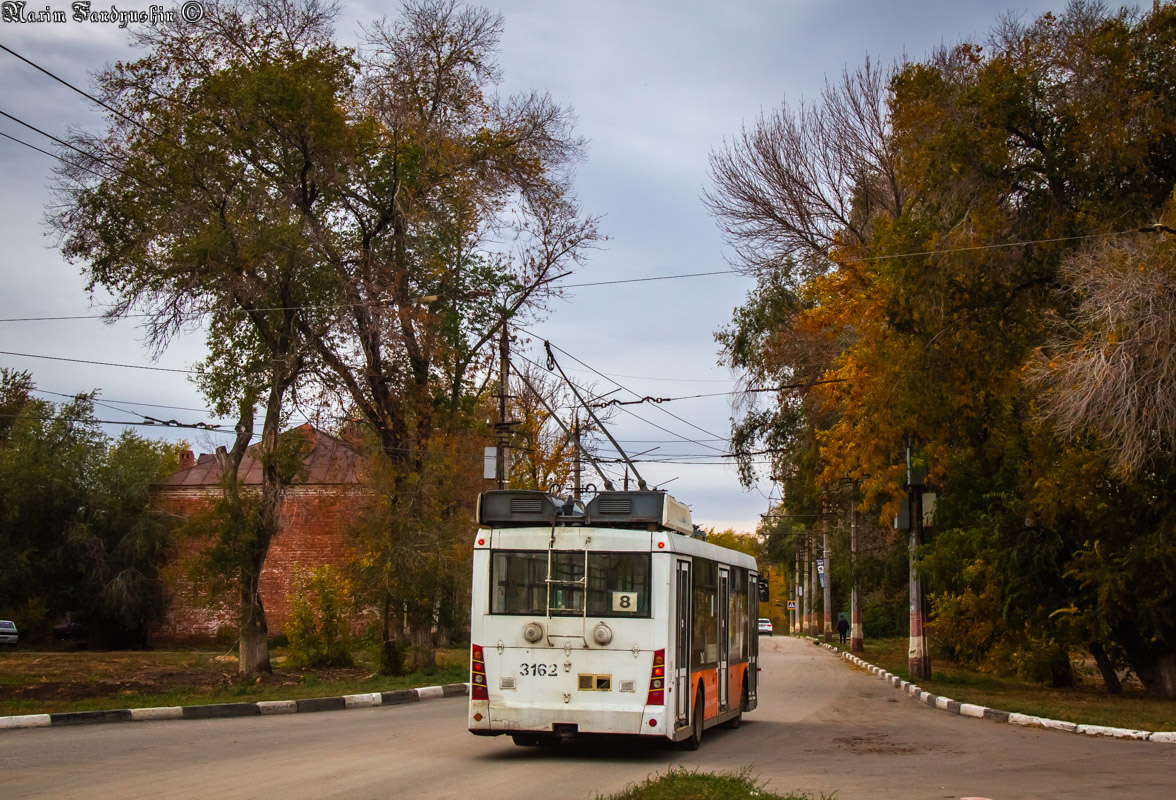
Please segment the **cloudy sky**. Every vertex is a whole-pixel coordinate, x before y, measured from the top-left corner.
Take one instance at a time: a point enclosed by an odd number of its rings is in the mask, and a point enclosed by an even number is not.
[[[817,0],[490,0],[484,4],[506,18],[500,57],[504,93],[540,88],[577,112],[579,133],[589,141],[588,160],[578,171],[578,194],[586,210],[601,215],[608,241],[567,284],[575,286],[532,331],[639,396],[719,395],[640,407],[616,415],[612,431],[633,452],[654,448],[639,466],[645,478],[691,505],[698,523],[752,530],[774,490],[766,479],[750,491],[741,487],[725,453],[734,376],[719,364],[714,338],[752,287],[750,281],[729,272],[728,251],[699,197],[707,184],[708,154],[762,114],[819,95],[825,80],[870,59],[888,64],[905,56],[918,61],[939,45],[982,38],[1006,11],[1032,18],[1065,5],[1045,0],[974,2]],[[30,370],[47,400],[99,388],[101,419],[138,421],[142,414],[187,422],[213,421],[183,370],[202,355],[201,331],[182,337],[158,360],[150,363],[133,320],[109,326],[94,318],[12,321],[32,317],[86,317],[100,312],[103,299],[86,295],[80,265],[64,262],[43,224],[53,159],[0,136],[0,367]],[[109,62],[135,57],[117,24],[0,22],[0,43],[78,87],[89,88],[90,74]],[[84,98],[0,50],[0,111],[58,136],[73,126],[95,130],[102,118]],[[355,44],[360,24],[397,12],[398,4],[346,1],[339,40]],[[54,143],[0,115],[0,132],[51,151]],[[568,373],[608,390],[610,382],[563,356]],[[228,437],[188,433],[196,449],[207,452]],[[117,10],[147,11],[153,0],[113,0]],[[28,7],[70,11],[68,0],[33,0]],[[617,284],[612,281],[703,273],[725,274]],[[152,366],[150,371],[108,364]]]

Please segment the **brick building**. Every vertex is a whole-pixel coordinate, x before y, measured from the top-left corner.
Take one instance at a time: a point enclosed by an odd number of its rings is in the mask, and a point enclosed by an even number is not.
[[[361,450],[306,424],[294,430],[306,436],[309,445],[305,460],[304,478],[286,490],[279,512],[278,529],[273,539],[262,572],[261,593],[270,635],[282,634],[287,615],[291,581],[299,567],[311,569],[327,564],[342,565],[347,559],[345,531],[369,496],[359,480],[367,460]],[[152,644],[169,644],[207,641],[236,629],[236,597],[228,597],[221,608],[210,609],[191,584],[181,565],[198,552],[201,542],[187,542],[177,557],[177,569],[171,570],[171,602],[167,617],[150,631]],[[181,460],[181,469],[152,491],[157,505],[169,512],[186,518],[210,506],[219,498],[221,469],[215,455],[202,454],[196,459],[189,450]],[[239,475],[246,488],[261,486],[261,470],[252,446],[240,465]]]

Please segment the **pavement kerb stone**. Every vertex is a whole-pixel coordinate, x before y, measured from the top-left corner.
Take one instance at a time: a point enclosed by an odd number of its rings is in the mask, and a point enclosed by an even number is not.
[[[1024,726],[1095,736],[1176,744],[1176,731],[1154,732],[1105,726],[1089,725],[1038,717],[960,702],[925,691],[916,685],[831,645],[823,645],[874,675],[931,707],[953,714]],[[823,644],[816,639],[810,639],[814,644]],[[4,727],[4,718],[0,718],[0,727]]]
[[[24,715],[0,717],[0,729],[13,729],[22,728],[45,727],[51,726],[52,723],[49,714],[36,714],[32,715]]]
[[[315,712],[398,705],[430,699],[467,695],[469,691],[468,682],[381,693],[369,693],[336,697],[216,704],[43,714],[0,716],[0,730],[65,726],[117,722],[206,719]]]
[[[1075,732],[1079,734],[1095,736],[1103,736],[1123,739],[1146,740],[1153,735],[1153,732],[1104,726],[1079,724]]]

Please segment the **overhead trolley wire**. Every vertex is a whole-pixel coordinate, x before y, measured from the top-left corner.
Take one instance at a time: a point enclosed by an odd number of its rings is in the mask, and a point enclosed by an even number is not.
[[[563,349],[555,345],[550,345],[554,348],[596,374],[612,383],[636,397],[641,397],[637,393],[621,384],[614,379],[597,370]],[[710,436],[719,438],[723,441],[730,441],[721,437],[713,432],[700,427],[659,406],[656,406],[663,412],[683,423]],[[681,437],[684,439],[700,445],[709,449],[720,450],[687,437]],[[633,416],[637,416],[621,406],[621,410]],[[637,418],[650,424],[654,424],[638,416]],[[529,335],[538,336],[532,332],[523,330]],[[665,431],[674,435],[679,435],[669,431]]]
[[[700,441],[692,439],[655,423],[642,417],[623,407],[618,408],[625,413],[646,424],[654,427],[674,437],[678,440],[696,444],[703,447],[721,452],[723,452],[721,448],[715,448]],[[545,369],[544,366],[522,355],[518,355],[518,357],[541,369]],[[607,379],[625,391],[630,391],[611,379]],[[567,355],[580,363],[574,356]],[[723,439],[719,439],[719,441],[728,441]],[[561,349],[561,352],[566,352]],[[602,375],[602,377],[608,378]]]

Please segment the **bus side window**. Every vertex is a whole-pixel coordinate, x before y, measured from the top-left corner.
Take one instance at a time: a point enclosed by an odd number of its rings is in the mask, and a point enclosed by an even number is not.
[[[693,598],[691,660],[691,668],[714,665],[718,659],[717,604],[717,564],[704,559],[696,558],[693,563]]]

